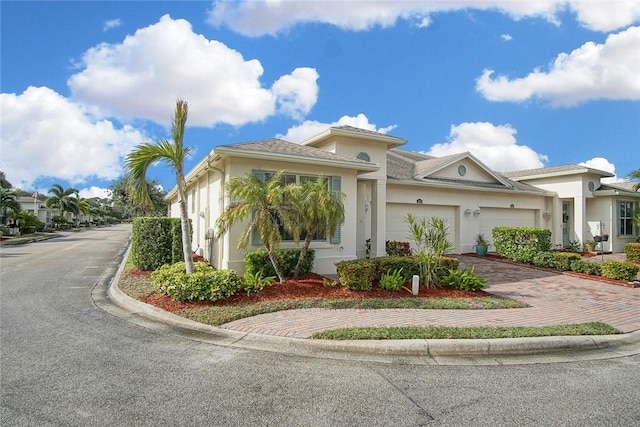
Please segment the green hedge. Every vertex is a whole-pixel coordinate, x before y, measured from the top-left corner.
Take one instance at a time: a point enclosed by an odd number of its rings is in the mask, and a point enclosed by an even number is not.
[[[186,274],[185,262],[181,261],[171,265],[165,264],[152,273],[153,288],[155,292],[166,294],[176,301],[214,301],[226,298],[241,290],[242,280],[233,270],[216,270],[204,262],[195,262],[193,274]]]
[[[492,230],[493,242],[497,254],[518,262],[524,262],[531,263],[536,255],[541,252],[547,252],[551,250],[551,230],[544,228],[506,227],[497,227]]]
[[[184,261],[182,247],[182,238],[180,218],[156,217],[138,217],[133,219],[132,230],[132,236],[131,259],[135,267],[143,271],[154,270],[165,264],[172,264],[180,261]]]
[[[627,261],[640,261],[640,243],[628,243],[624,246],[626,257]]]
[[[277,276],[268,254],[265,250],[259,250],[247,253],[244,258],[246,271],[249,274],[254,274],[262,272],[263,277],[273,276]],[[277,251],[278,261],[283,271],[284,277],[291,277],[299,258],[300,253],[300,249],[281,249]],[[315,250],[308,249],[300,269],[299,275],[305,275],[312,271],[315,258]]]
[[[570,265],[572,271],[579,273],[587,274],[597,276],[601,276],[602,274],[601,268],[600,264],[580,259],[571,261]]]
[[[618,280],[629,281],[634,280],[634,279],[640,270],[640,266],[627,262],[612,260],[608,260],[601,262],[602,276],[606,278]]]
[[[561,271],[569,271],[572,269],[571,266],[572,261],[581,260],[581,256],[579,254],[571,252],[554,252],[554,268]]]
[[[337,262],[336,265],[340,283],[345,287],[351,290],[358,291],[367,291],[372,289],[376,268],[372,259],[359,259],[357,260],[350,260]]]

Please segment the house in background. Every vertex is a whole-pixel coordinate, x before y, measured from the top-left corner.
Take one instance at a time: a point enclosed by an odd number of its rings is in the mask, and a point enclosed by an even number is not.
[[[606,252],[624,252],[624,244],[631,242],[635,242],[639,234],[632,222],[633,213],[640,208],[640,192],[632,191],[633,183],[602,184],[600,179],[615,176],[610,173],[578,165],[559,166],[505,173],[504,175],[513,180],[556,193],[556,198],[553,211],[558,218],[553,229],[554,235],[562,237],[558,242],[565,248],[573,241],[602,240],[597,248]]]
[[[46,227],[51,227],[52,225],[53,210],[46,205],[46,201],[38,199],[35,197],[21,196],[16,198],[16,200],[20,205],[22,210],[35,214],[40,221],[44,222]]]
[[[449,223],[453,254],[472,251],[479,232],[490,240],[495,226],[543,227],[551,229],[555,246],[562,246],[565,239],[563,232],[567,228],[567,239],[582,241],[593,238],[587,225],[591,221],[600,220],[606,203],[611,203],[608,227],[619,222],[616,202],[630,200],[632,209],[637,208],[640,194],[626,193],[622,198],[612,192],[618,191],[600,184],[600,178],[611,174],[581,167],[582,173],[575,177],[589,189],[592,181],[597,203],[587,205],[580,186],[574,183],[562,186],[564,175],[552,176],[538,175],[533,172],[501,174],[493,171],[469,152],[438,158],[402,149],[406,141],[400,138],[348,126],[338,126],[330,129],[300,144],[274,139],[216,147],[187,174],[187,209],[193,225],[193,247],[217,268],[231,268],[243,273],[245,252],[236,250],[236,243],[247,224],[237,224],[221,236],[215,235],[215,221],[229,203],[224,191],[225,183],[235,176],[241,176],[248,172],[265,179],[275,172],[284,170],[286,183],[322,176],[327,177],[331,188],[345,193],[345,221],[332,239],[318,239],[310,245],[316,251],[315,271],[322,274],[335,273],[335,261],[365,257],[370,239],[372,257],[385,255],[385,244],[387,240],[410,241],[406,218],[408,213],[421,217],[439,216]],[[178,196],[175,187],[167,196],[170,206],[170,216],[179,217]],[[294,241],[282,241],[281,248],[296,248]],[[253,239],[249,251],[257,250],[261,245],[258,239]],[[619,247],[621,239],[611,239],[610,244],[617,242],[615,248]],[[562,214],[565,207],[572,214],[567,218]],[[570,227],[564,227],[565,219],[571,223]]]

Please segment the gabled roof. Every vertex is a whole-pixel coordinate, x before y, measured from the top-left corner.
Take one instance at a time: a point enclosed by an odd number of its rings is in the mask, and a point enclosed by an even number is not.
[[[633,188],[637,182],[619,182],[615,183],[609,183],[601,184],[598,188],[595,193],[599,193],[601,195],[621,195],[635,197],[640,197],[640,190],[636,192]]]
[[[543,194],[548,192],[527,184],[513,181],[503,175],[493,171],[468,152],[438,158],[420,153],[397,149],[387,151],[387,176],[390,181],[401,181],[439,186],[449,186],[459,189],[484,189],[522,191]],[[489,176],[495,179],[489,182],[437,177],[437,171],[462,160],[467,160],[474,163]]]
[[[347,125],[332,127],[321,133],[301,143],[304,146],[311,146],[332,136],[342,136],[366,139],[386,143],[388,148],[394,148],[405,144],[406,140],[374,131],[367,130]]]
[[[591,168],[585,166],[572,164],[571,164],[557,166],[540,168],[507,172],[503,173],[503,175],[513,180],[519,180],[567,175],[590,173],[599,175],[605,177],[611,177],[616,176],[609,172]]]
[[[366,171],[374,171],[380,169],[377,164],[315,148],[301,145],[276,138],[252,142],[224,145],[214,148],[213,153],[216,155],[230,155],[238,157],[265,158],[276,160],[293,160],[311,163],[330,163],[334,166],[350,167],[356,169]]]

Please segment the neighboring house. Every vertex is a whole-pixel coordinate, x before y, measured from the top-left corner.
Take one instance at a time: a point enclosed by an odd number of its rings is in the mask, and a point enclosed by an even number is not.
[[[44,222],[46,227],[51,227],[52,225],[53,209],[49,208],[44,200],[40,200],[36,198],[27,196],[21,196],[16,198],[16,199],[20,205],[22,210],[30,212],[35,214],[40,221]]]
[[[568,246],[574,239],[583,242],[604,235],[608,236],[607,241],[603,241],[597,249],[614,252],[623,252],[625,243],[635,242],[639,231],[632,223],[633,212],[640,208],[640,193],[632,189],[634,183],[628,182],[609,184],[601,184],[601,178],[613,177],[613,174],[579,165],[565,165],[544,168],[511,172],[503,174],[511,179],[557,193],[557,199],[554,211],[560,214],[560,228],[554,227],[553,232],[562,236],[561,245]]]
[[[332,188],[345,193],[345,221],[331,240],[321,239],[312,242],[311,246],[316,252],[315,271],[324,274],[335,273],[335,261],[366,257],[367,243],[370,238],[372,257],[385,255],[385,244],[387,240],[410,241],[406,217],[409,212],[420,217],[440,216],[448,221],[453,253],[472,252],[477,234],[482,233],[491,242],[492,229],[497,226],[543,227],[553,229],[553,243],[560,247],[563,243],[563,206],[569,195],[558,195],[558,188],[546,188],[528,175],[502,174],[493,171],[470,153],[465,153],[439,158],[401,149],[406,141],[400,138],[347,126],[332,128],[298,145],[278,139],[219,146],[215,148],[187,174],[187,209],[193,224],[193,249],[203,255],[217,268],[231,268],[244,272],[244,251],[236,250],[236,244],[247,223],[237,224],[221,237],[214,234],[215,221],[229,204],[223,189],[231,177],[244,175],[247,171],[265,179],[271,174],[284,169],[286,182],[292,182],[319,176],[326,176]],[[588,175],[598,191],[607,192],[598,179],[609,174],[589,169]],[[176,188],[167,195],[170,206],[170,216],[179,217]],[[569,239],[586,240],[586,227],[580,235],[573,232]],[[261,247],[259,240],[254,236],[249,252]],[[296,248],[294,241],[282,241],[281,248]],[[619,197],[603,193],[601,199],[612,202]],[[627,196],[637,204],[640,195],[631,194]]]

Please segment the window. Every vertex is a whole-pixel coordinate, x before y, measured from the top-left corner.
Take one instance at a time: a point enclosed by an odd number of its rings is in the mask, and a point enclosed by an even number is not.
[[[282,177],[284,186],[299,183],[303,183],[311,181],[317,181],[319,177],[312,175],[283,174]],[[326,177],[329,189],[339,191],[341,190],[341,177],[337,176]],[[283,242],[290,242],[294,241],[293,236],[285,230],[281,220],[277,217],[276,219],[278,223]],[[277,173],[258,170],[254,170],[253,174],[264,182],[272,177]],[[341,227],[338,225],[332,236],[331,241],[332,244],[340,243],[340,239]],[[252,244],[256,245],[260,245],[260,239],[257,232],[253,229],[252,236]],[[324,233],[318,231],[313,238],[314,241],[325,241],[325,237]],[[304,231],[299,240],[304,240],[305,234]]]
[[[629,201],[618,201],[618,234],[624,236],[630,236],[634,235],[633,222],[632,220],[634,212],[634,203]]]

